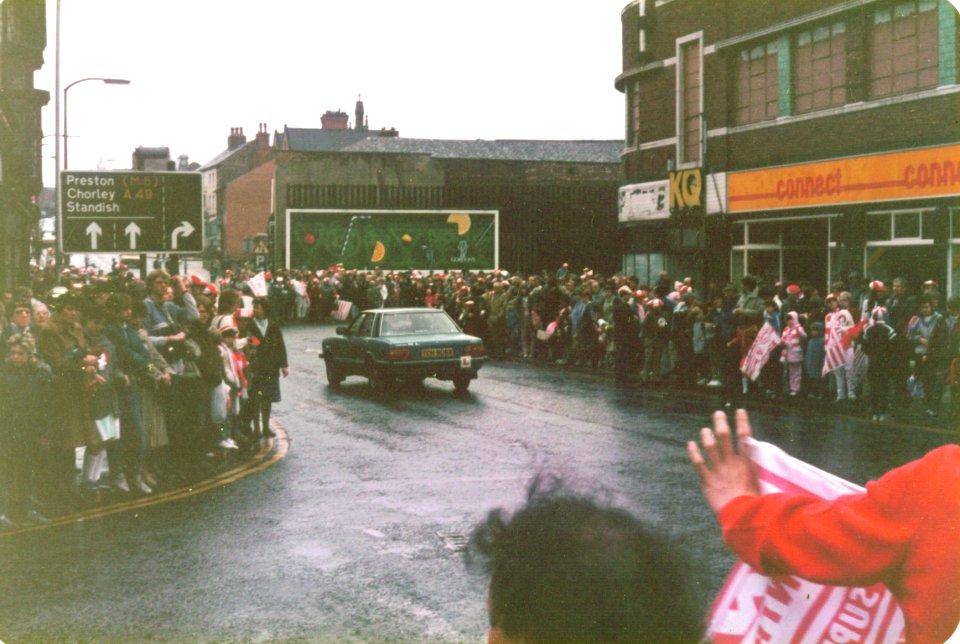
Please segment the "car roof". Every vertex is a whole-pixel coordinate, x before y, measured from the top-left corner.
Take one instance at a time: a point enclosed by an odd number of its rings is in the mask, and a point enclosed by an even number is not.
[[[366,313],[379,313],[384,314],[407,313],[443,313],[443,310],[426,307],[409,307],[407,308],[390,308],[368,309],[361,312]]]

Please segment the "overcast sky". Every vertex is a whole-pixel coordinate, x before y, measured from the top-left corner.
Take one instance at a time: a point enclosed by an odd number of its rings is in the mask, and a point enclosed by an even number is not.
[[[266,122],[271,133],[285,126],[318,127],[324,110],[341,108],[352,116],[358,92],[362,93],[371,128],[396,127],[404,137],[453,138],[620,139],[623,135],[623,99],[612,84],[620,69],[620,12],[626,0],[316,0],[61,0],[61,87],[87,76],[131,79],[128,87],[88,81],[69,90],[69,161],[71,169],[129,169],[132,150],[138,146],[169,146],[173,159],[182,153],[203,164],[225,148],[230,127],[241,126],[250,140],[261,122]],[[36,86],[52,93],[44,113],[44,184],[53,185],[55,0],[48,0],[48,36],[44,67],[35,75]]]

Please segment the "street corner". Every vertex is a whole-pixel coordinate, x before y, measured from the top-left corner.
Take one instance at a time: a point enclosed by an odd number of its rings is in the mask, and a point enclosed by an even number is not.
[[[276,436],[263,441],[262,448],[242,462],[212,476],[187,483],[165,492],[96,506],[63,516],[53,518],[47,523],[16,528],[0,532],[1,539],[94,520],[117,514],[140,510],[154,506],[175,502],[220,488],[267,469],[285,457],[289,449],[290,439],[283,425],[275,419],[271,419],[271,428]]]

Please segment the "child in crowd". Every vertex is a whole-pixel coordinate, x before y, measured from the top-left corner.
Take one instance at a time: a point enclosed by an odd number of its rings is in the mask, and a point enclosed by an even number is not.
[[[781,365],[782,355],[781,347],[779,346],[773,349],[769,359],[762,369],[759,378],[759,384],[765,396],[770,399],[777,397],[782,391],[782,373],[783,369]],[[768,324],[780,335],[783,330],[783,321],[777,300],[772,299],[765,300],[761,326]]]
[[[889,419],[887,413],[893,392],[893,379],[894,363],[896,359],[895,343],[897,339],[897,333],[887,322],[889,316],[885,307],[876,305],[870,312],[870,321],[862,333],[861,344],[863,350],[869,358],[869,366],[867,374],[870,387],[872,419],[875,423]]]
[[[728,347],[737,349],[740,365],[746,357],[758,333],[763,318],[760,313],[749,311],[738,313],[737,320],[737,329],[734,338],[728,343]],[[746,376],[741,374],[741,392],[744,396],[749,393],[750,381]]]
[[[708,387],[720,387],[723,368],[724,341],[722,332],[723,304],[723,298],[719,296],[714,298],[705,318],[705,335],[707,342],[707,349],[710,368],[710,379],[707,384]]]
[[[781,362],[785,365],[785,369],[788,380],[789,392],[790,397],[796,397],[801,390],[801,386],[804,357],[804,345],[807,335],[799,321],[799,314],[795,311],[789,311],[787,315],[786,325],[783,330],[781,337],[783,349],[781,356]]]
[[[222,414],[224,420],[220,433],[221,438],[217,445],[224,449],[239,449],[238,445],[233,437],[240,434],[240,410],[242,401],[246,399],[247,391],[247,381],[245,373],[247,361],[243,351],[237,347],[237,340],[238,330],[229,319],[223,319],[220,327],[221,341],[219,349],[223,366],[223,382],[228,388],[226,399],[226,413]]]
[[[827,351],[835,351],[842,355],[843,362],[832,370],[836,385],[836,402],[856,399],[855,384],[853,377],[853,352],[848,346],[844,347],[843,340],[845,333],[855,324],[850,312],[843,304],[849,303],[850,298],[848,293],[842,293],[843,298],[834,294],[829,295],[826,300],[827,306],[829,311],[825,318],[825,345]]]
[[[824,326],[822,322],[816,321],[811,324],[803,364],[804,381],[802,387],[808,397],[819,399],[823,397],[823,377],[822,373],[825,357]]]
[[[691,380],[695,378],[698,385],[706,385],[710,379],[710,362],[708,354],[708,348],[710,340],[708,328],[702,308],[697,305],[691,307],[688,314],[691,333],[692,356],[691,373]]]
[[[90,352],[82,358],[82,368],[84,387],[87,394],[87,415],[93,422],[93,432],[87,439],[84,452],[82,472],[84,489],[88,491],[97,491],[100,486],[100,477],[108,469],[107,448],[120,438],[120,426],[118,412],[118,402],[115,389],[116,373],[106,353],[97,354]],[[130,491],[118,461],[111,464],[114,471],[114,484],[117,489],[124,492]]]

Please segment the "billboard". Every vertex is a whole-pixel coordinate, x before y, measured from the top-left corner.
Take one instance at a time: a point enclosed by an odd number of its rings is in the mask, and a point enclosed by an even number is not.
[[[286,211],[286,264],[287,268],[316,270],[342,263],[346,269],[381,270],[490,270],[498,268],[499,236],[499,211],[441,210],[321,210],[291,209]]]

